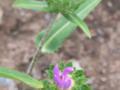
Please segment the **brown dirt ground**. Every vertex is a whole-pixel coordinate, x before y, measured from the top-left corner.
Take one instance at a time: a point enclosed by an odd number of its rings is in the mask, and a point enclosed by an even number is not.
[[[47,66],[51,63],[55,63],[62,59],[68,60],[69,59],[74,59],[78,60],[79,64],[85,69],[86,73],[87,76],[90,77],[90,81],[94,89],[95,90],[120,90],[120,0],[103,0],[103,2],[98,6],[94,12],[92,12],[86,20],[86,21],[90,27],[93,34],[93,38],[89,40],[85,36],[80,30],[75,31],[71,36],[65,43],[58,53],[57,53],[53,55],[48,55],[43,57],[39,60],[33,73],[34,77],[40,78],[44,71]],[[18,70],[25,71],[25,70],[35,51],[34,39],[38,32],[44,28],[49,24],[51,20],[54,16],[50,14],[46,13],[40,13],[38,12],[19,9],[12,8],[12,0],[0,0],[0,37],[1,35],[0,42],[0,66],[1,66],[18,69]],[[0,90],[4,90],[1,87]],[[8,90],[10,89],[5,89]]]

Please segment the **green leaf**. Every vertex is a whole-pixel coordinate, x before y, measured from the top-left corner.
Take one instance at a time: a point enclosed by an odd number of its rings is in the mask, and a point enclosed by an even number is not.
[[[76,70],[73,74],[73,78],[76,79],[79,77],[84,76],[84,71],[82,70]]]
[[[54,65],[50,65],[47,71],[48,77],[48,78],[53,80],[53,71]]]
[[[40,90],[57,90],[57,88],[55,84],[50,81],[46,80],[43,81],[45,86],[44,87],[44,88]]]
[[[54,53],[60,46],[66,38],[70,36],[71,33],[75,30],[76,26],[76,25],[67,20],[66,18],[62,17],[60,19],[55,21],[51,29],[45,42],[43,46],[41,51],[44,53]],[[87,15],[99,4],[101,0],[86,0],[86,1],[82,3],[78,9],[77,8],[76,13],[82,21],[83,20],[84,20]]]
[[[46,11],[44,12],[48,11],[49,11],[49,10],[47,2],[43,1],[27,0],[17,0],[15,1],[13,6],[16,7],[20,8],[29,9],[37,11]]]
[[[37,89],[42,88],[43,88],[43,83],[42,82],[35,79],[31,77],[30,76],[20,72],[12,70],[6,68],[0,67],[0,77],[3,77],[16,80],[20,81],[32,87]]]
[[[44,36],[46,32],[47,31],[43,31],[39,32],[40,33],[36,36],[35,41],[35,45],[38,46],[40,45],[38,44],[40,44],[42,39]]]
[[[82,85],[80,88],[80,90],[92,90],[90,86],[86,84],[87,85]]]
[[[67,62],[69,63],[65,64],[65,67],[73,67],[73,63],[71,62]]]
[[[86,35],[87,36],[90,38],[91,38],[91,33],[88,28],[87,24],[83,21],[76,15],[72,13],[68,14],[64,14],[65,17],[72,22],[79,26],[83,31]]]
[[[51,8],[52,12],[55,12],[60,13],[58,12],[62,13],[66,13],[75,11],[77,7],[78,8],[80,5],[80,4],[84,2],[86,0],[47,0],[49,8]]]

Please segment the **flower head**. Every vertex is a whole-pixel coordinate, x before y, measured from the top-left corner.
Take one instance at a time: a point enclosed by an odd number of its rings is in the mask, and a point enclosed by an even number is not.
[[[54,80],[56,84],[59,88],[66,89],[70,88],[72,84],[72,78],[69,77],[69,73],[73,72],[74,69],[71,67],[66,67],[63,71],[63,72],[60,71],[58,65],[55,65],[54,69],[53,70],[54,76]]]

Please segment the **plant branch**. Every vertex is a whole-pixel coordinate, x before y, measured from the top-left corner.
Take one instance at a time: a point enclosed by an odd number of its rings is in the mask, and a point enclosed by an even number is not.
[[[29,74],[31,74],[32,70],[34,67],[37,60],[36,57],[37,59],[38,54],[40,54],[40,57],[44,55],[44,53],[43,55],[41,51],[40,53],[41,47],[42,49],[42,44],[43,44],[45,40],[47,35],[48,35],[49,31],[48,32],[49,28],[51,28],[53,22],[55,21],[53,20],[52,19],[52,23],[51,23],[46,31],[45,35],[42,37],[41,44],[40,42],[35,53],[33,56],[33,57],[29,65],[28,66],[26,73]],[[55,20],[59,18],[61,16],[58,14]]]
[[[41,43],[40,43],[32,59],[29,65],[27,70],[27,74],[30,74],[31,73],[36,61],[37,61],[36,57],[37,57],[41,48]],[[40,56],[44,56],[42,54],[42,52]]]

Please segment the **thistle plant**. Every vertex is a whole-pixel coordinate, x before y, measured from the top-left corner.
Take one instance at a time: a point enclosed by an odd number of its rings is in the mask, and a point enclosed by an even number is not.
[[[29,65],[29,66],[27,70],[27,74],[13,70],[1,67],[0,68],[0,77],[2,77],[14,79],[22,82],[36,89],[41,90],[92,90],[87,82],[87,79],[84,74],[84,72],[85,71],[76,69],[72,64],[73,63],[63,64],[65,63],[60,63],[56,65],[51,65],[49,69],[47,70],[48,78],[47,76],[45,80],[37,80],[33,78],[33,77],[29,75],[34,67],[35,64],[37,59],[36,60],[37,55],[41,53],[41,55],[46,54],[52,54],[56,52],[60,47],[67,37],[69,37],[71,33],[75,31],[77,26],[81,28],[81,29],[85,34],[88,38],[91,38],[92,36],[90,31],[87,25],[84,21],[84,20],[93,9],[99,4],[101,0],[16,0],[13,6],[19,8],[28,9],[36,11],[46,12],[50,13],[54,13],[57,15],[61,15],[60,17],[54,20],[53,24],[50,24],[50,29],[48,26],[47,29],[39,32],[35,39],[35,43],[37,47],[36,53],[33,56],[32,62]]]

